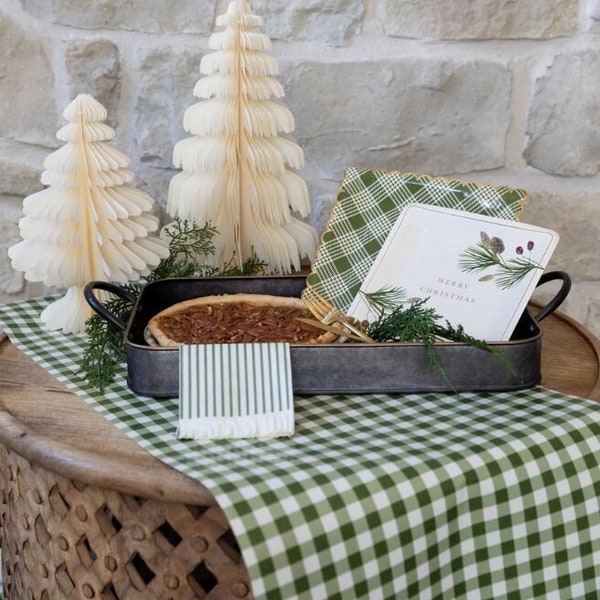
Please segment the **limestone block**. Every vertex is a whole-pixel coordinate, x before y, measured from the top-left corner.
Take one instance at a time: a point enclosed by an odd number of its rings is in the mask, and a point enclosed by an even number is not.
[[[530,2],[516,2],[512,0],[432,0],[385,0],[381,4],[382,19],[385,32],[390,36],[410,38],[428,38],[453,40],[468,39],[512,39],[519,38],[546,39],[576,33],[579,7],[579,0],[549,0]]]
[[[43,168],[43,161],[50,152],[47,148],[0,139],[0,171],[3,175],[0,179],[0,195],[7,194],[23,197],[43,188],[40,179]]]
[[[48,22],[73,27],[88,29],[110,29],[159,33],[208,33],[212,30],[214,14],[214,0],[179,0],[175,3],[158,0],[129,0],[125,2],[116,2],[112,0],[52,0],[20,0],[23,10],[35,17]]]
[[[12,270],[7,252],[9,247],[20,240],[17,222],[22,215],[22,201],[20,198],[8,196],[0,196],[0,299],[4,296],[13,296],[24,292],[26,284],[23,274]]]
[[[155,202],[152,212],[157,216],[162,224],[169,222],[173,219],[166,212],[166,207],[169,184],[173,176],[180,171],[174,168],[155,167],[150,163],[141,163],[139,167],[135,167],[136,179],[136,187],[146,192],[152,196]],[[165,146],[165,156],[169,159],[173,147],[167,144]]]
[[[26,31],[14,20],[0,9],[0,97],[0,105],[2,109],[2,119],[0,119],[0,138],[16,139],[24,142],[49,146],[56,145],[55,133],[56,129],[56,110],[53,93],[54,87],[53,69],[40,38],[34,32]]]
[[[253,13],[261,16],[264,20],[263,32],[267,34],[272,40],[303,41],[316,41],[322,43],[334,45],[340,45],[359,30],[365,10],[361,0],[291,0],[287,2],[276,3],[271,0],[252,0]]]
[[[112,41],[105,39],[99,39],[94,41],[80,40],[68,42],[64,56],[64,64],[66,72],[69,95],[65,102],[65,106],[74,98],[81,93],[88,93],[104,105],[108,113],[106,123],[114,128],[118,126],[117,117],[120,95],[122,69],[119,49]]]
[[[559,233],[560,241],[548,268],[567,271],[574,280],[585,280],[596,279],[600,276],[598,246],[597,241],[600,237],[600,205],[597,193],[591,192],[580,192],[572,193],[529,190],[530,196],[522,220],[525,222],[552,229]]]
[[[590,16],[590,26],[593,28],[598,26],[600,22],[600,0],[594,0],[590,7],[589,18]]]
[[[282,64],[281,69],[286,94],[285,101],[296,118],[295,136],[304,148],[307,168],[328,179],[338,178],[346,167],[353,165],[428,173],[439,175],[497,168],[503,165],[505,140],[509,119],[510,72],[506,68],[493,62],[475,61],[465,64],[433,59],[408,58],[401,60],[386,60],[361,62]]]
[[[466,174],[463,179],[527,190],[529,195],[521,221],[555,230],[561,238],[547,270],[564,270],[572,277],[573,285],[570,293],[560,310],[590,327],[592,322],[589,317],[591,301],[600,297],[600,255],[595,250],[600,234],[600,205],[598,201],[597,184],[591,179],[574,180],[560,177],[552,177],[535,170],[509,170],[505,169],[491,172]],[[536,290],[534,297],[545,303],[557,292],[558,284],[550,283]],[[597,322],[598,330],[600,334],[600,322]]]
[[[324,232],[330,217],[337,195],[343,174],[341,174],[338,182],[325,182],[306,179],[309,190],[311,199],[311,212],[306,221],[315,228],[320,236]],[[300,174],[304,175],[303,170]]]
[[[596,336],[600,336],[600,303],[598,299],[600,296],[600,281],[574,281],[567,297],[557,310],[572,318],[591,330]],[[559,288],[558,283],[553,282],[537,288],[532,297],[536,301],[543,305],[547,304],[554,296],[557,292]]]
[[[136,105],[134,110],[136,145],[140,160],[155,167],[169,168],[173,166],[172,157],[173,146],[177,141],[191,135],[183,130],[183,115],[186,108],[199,100],[193,96],[194,85],[200,77],[199,67],[202,53],[199,49],[168,46],[151,50],[141,58],[138,74],[139,78],[136,85]]]
[[[527,123],[527,133],[529,140],[524,156],[529,164],[548,173],[565,176],[591,176],[600,171],[600,51],[592,49],[558,54],[545,74],[536,81],[534,95],[530,106]]]

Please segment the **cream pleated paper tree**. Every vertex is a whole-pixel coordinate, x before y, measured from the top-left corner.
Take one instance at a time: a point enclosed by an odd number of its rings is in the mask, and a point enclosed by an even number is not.
[[[180,141],[174,146],[173,159],[175,166],[183,170],[171,179],[167,208],[170,216],[193,220],[200,224],[209,222],[217,229],[215,263],[222,265],[233,259],[239,265],[254,255],[265,263],[269,272],[287,273],[300,267],[302,257],[313,258],[317,242],[316,230],[297,217],[306,217],[310,211],[310,202],[305,181],[287,167],[298,169],[304,165],[304,154],[299,145],[284,135],[294,131],[294,118],[288,108],[271,97],[280,98],[285,95],[281,84],[271,76],[278,73],[277,61],[264,51],[271,47],[270,37],[253,30],[262,24],[262,18],[252,14],[249,2],[232,1],[227,12],[217,18],[217,25],[226,27],[225,31],[214,33],[209,40],[209,48],[216,51],[203,56],[200,66],[201,77],[194,89],[194,95],[202,100],[185,110],[183,125],[194,136]]]
[[[48,329],[76,333],[85,331],[85,322],[91,313],[83,295],[83,287],[91,280],[122,282],[139,279],[168,255],[167,243],[150,233],[158,230],[158,219],[149,213],[155,201],[145,192],[123,185],[133,179],[133,173],[125,168],[129,163],[128,157],[107,143],[115,134],[114,130],[103,122],[107,116],[105,108],[90,95],[81,94],[67,106],[62,114],[69,123],[57,132],[57,138],[68,143],[45,158],[41,182],[49,187],[25,198],[23,205],[24,216],[19,223],[21,241],[9,248],[12,268],[24,272],[28,281],[43,281],[45,285],[68,288],[65,296],[50,304],[39,316]]]

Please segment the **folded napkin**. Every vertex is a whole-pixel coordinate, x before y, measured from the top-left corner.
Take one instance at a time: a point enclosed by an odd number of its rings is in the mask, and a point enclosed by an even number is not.
[[[290,350],[289,343],[181,345],[179,351],[179,417],[178,438],[197,439],[266,438],[290,436],[294,433],[294,416]]]

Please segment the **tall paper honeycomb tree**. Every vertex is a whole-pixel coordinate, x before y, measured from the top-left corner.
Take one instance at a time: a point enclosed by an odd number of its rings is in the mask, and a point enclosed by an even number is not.
[[[193,220],[201,225],[209,221],[217,230],[216,253],[208,259],[222,265],[234,259],[239,266],[253,254],[267,265],[267,271],[284,273],[300,269],[302,257],[313,258],[317,242],[316,230],[297,217],[306,217],[311,210],[307,187],[303,179],[291,170],[301,168],[305,162],[301,147],[286,135],[294,131],[294,118],[288,108],[275,99],[285,96],[281,84],[271,76],[278,74],[277,61],[265,51],[271,47],[270,37],[253,29],[262,25],[262,18],[252,14],[249,2],[232,1],[227,12],[217,18],[217,25],[227,28],[209,37],[209,48],[216,51],[203,56],[200,66],[201,77],[194,89],[194,95],[202,100],[186,108],[182,125],[194,136],[180,141],[174,146],[173,159],[175,166],[183,170],[171,179],[167,208],[170,216]]]
[[[68,333],[83,332],[91,310],[83,295],[83,287],[91,280],[123,282],[138,279],[169,255],[166,242],[150,234],[158,229],[158,219],[150,214],[154,201],[147,193],[124,185],[133,179],[133,173],[126,169],[129,162],[127,156],[106,143],[115,135],[114,129],[101,122],[108,116],[105,108],[90,95],[81,94],[67,106],[62,115],[69,123],[57,132],[57,139],[68,143],[45,158],[41,182],[49,187],[25,198],[23,205],[24,216],[19,223],[21,241],[9,248],[12,267],[25,273],[25,279],[32,281],[43,281],[45,285],[68,288],[65,296],[50,304],[41,314],[40,319],[51,330],[61,329]]]

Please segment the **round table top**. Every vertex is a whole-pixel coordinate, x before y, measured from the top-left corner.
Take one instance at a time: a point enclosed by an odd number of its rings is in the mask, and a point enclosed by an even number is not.
[[[6,337],[0,334],[0,442],[29,460],[57,473],[86,483],[135,495],[172,502],[208,505],[215,503],[214,497],[202,484],[179,472],[155,458],[83,401],[69,391],[49,374],[11,344]],[[556,312],[542,321],[542,386],[563,392],[600,401],[600,341],[584,327],[562,313]]]
[[[0,334],[0,442],[27,459],[51,471],[88,484],[138,496],[173,502],[207,506],[215,503],[214,496],[199,483],[155,458],[85,402],[69,391],[51,375],[11,344],[5,335]]]

